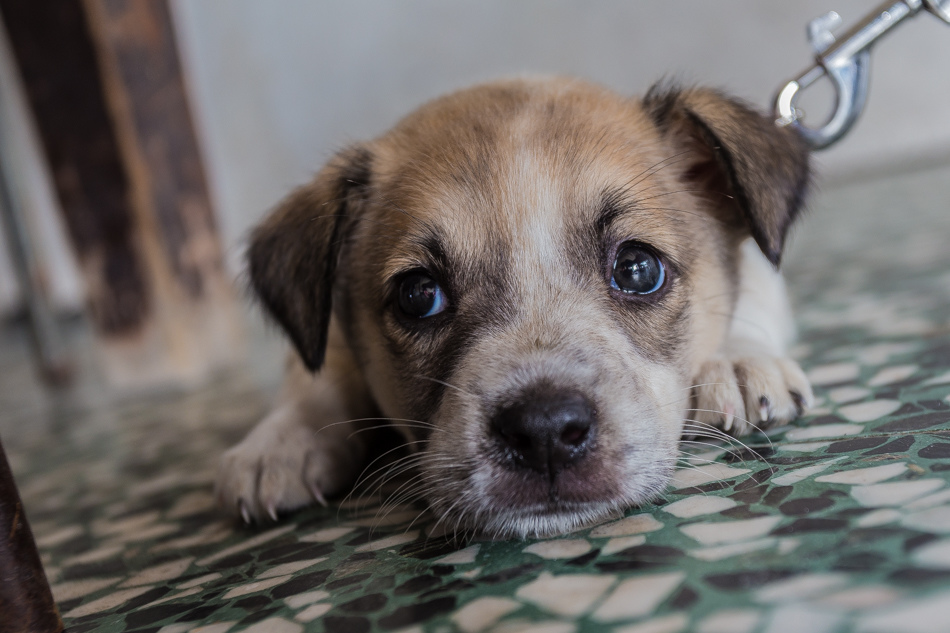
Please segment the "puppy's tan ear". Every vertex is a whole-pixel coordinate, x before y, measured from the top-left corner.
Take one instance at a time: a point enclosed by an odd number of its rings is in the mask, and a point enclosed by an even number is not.
[[[248,269],[251,285],[268,313],[286,331],[305,365],[313,372],[321,367],[325,356],[331,309],[332,288],[341,245],[370,179],[371,154],[366,148],[356,147],[340,152],[319,172],[312,182],[295,190],[253,231],[247,253]]]
[[[745,104],[715,91],[706,89],[685,89],[659,84],[652,87],[644,98],[644,106],[656,125],[690,159],[687,175],[722,200],[731,200],[763,253],[777,267],[780,261],[788,229],[802,208],[810,177],[808,147],[800,135],[790,128],[780,128],[769,118],[760,114]]]

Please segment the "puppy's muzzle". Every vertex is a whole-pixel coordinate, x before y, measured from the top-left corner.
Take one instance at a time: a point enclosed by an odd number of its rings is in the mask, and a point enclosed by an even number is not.
[[[502,452],[506,465],[527,468],[548,477],[552,482],[563,469],[579,461],[589,452],[595,440],[597,425],[596,412],[590,400],[579,392],[558,390],[544,386],[523,391],[513,402],[499,408],[491,420],[491,430]]]

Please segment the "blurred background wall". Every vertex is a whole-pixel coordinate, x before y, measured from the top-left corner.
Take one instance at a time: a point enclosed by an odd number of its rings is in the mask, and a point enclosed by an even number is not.
[[[763,2],[759,0],[596,0],[483,0],[476,2],[429,0],[169,0],[186,86],[221,238],[226,269],[231,278],[240,277],[243,241],[250,227],[290,189],[308,179],[334,151],[347,143],[379,134],[415,106],[446,91],[496,77],[523,74],[563,74],[584,77],[628,94],[640,94],[661,77],[720,87],[767,109],[777,88],[812,63],[804,28],[809,20],[834,8],[849,26],[877,6],[873,0],[799,0],[795,2]],[[827,185],[950,160],[950,25],[921,14],[880,43],[872,54],[870,98],[862,120],[843,142],[817,159],[820,180]],[[84,292],[72,258],[56,254],[64,248],[43,176],[24,184],[45,210],[37,224],[47,247],[54,305],[81,310]],[[7,103],[7,118],[20,114],[8,48],[0,41],[0,98]],[[0,247],[0,314],[17,305],[17,290],[6,252]],[[832,103],[829,91],[810,89],[804,102],[811,123],[818,123]],[[13,139],[25,161],[37,161],[28,129]]]
[[[877,0],[801,0],[781,2],[754,0],[482,0],[474,3],[448,0],[173,0],[180,44],[190,77],[193,101],[232,272],[239,271],[239,242],[251,224],[288,189],[306,180],[337,147],[379,133],[420,103],[443,92],[500,76],[527,73],[571,74],[600,82],[624,93],[641,93],[662,76],[719,86],[766,108],[780,85],[810,64],[811,52],[804,35],[807,21],[834,8],[848,26],[879,4]],[[822,178],[833,179],[884,170],[912,161],[950,159],[950,26],[929,15],[920,15],[881,42],[873,54],[870,99],[862,119],[844,143],[820,156]],[[816,114],[830,101],[816,98]]]

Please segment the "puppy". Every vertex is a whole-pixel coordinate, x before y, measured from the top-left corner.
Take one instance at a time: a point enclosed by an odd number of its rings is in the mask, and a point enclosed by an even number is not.
[[[356,432],[385,418],[404,435],[418,473],[413,488],[445,524],[502,537],[565,533],[644,502],[665,490],[677,462],[681,435],[720,429],[735,435],[796,418],[813,398],[806,378],[785,349],[794,328],[778,267],[787,232],[801,208],[809,177],[808,150],[797,134],[714,90],[654,86],[642,100],[626,98],[578,80],[510,80],[475,87],[429,102],[380,138],[342,151],[308,184],[294,192],[252,233],[248,254],[250,280],[265,308],[297,348],[276,406],[221,462],[216,489],[224,505],[250,522],[345,491],[365,466],[366,434]]]

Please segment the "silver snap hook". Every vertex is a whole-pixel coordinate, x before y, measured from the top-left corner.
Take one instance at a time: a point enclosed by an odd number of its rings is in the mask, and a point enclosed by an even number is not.
[[[860,115],[867,97],[869,73],[870,48],[878,40],[906,19],[915,15],[923,8],[950,24],[950,0],[901,0],[897,2],[891,1],[881,5],[849,31],[838,37],[833,33],[842,23],[840,16],[832,11],[812,21],[808,26],[808,37],[816,56],[814,65],[781,88],[774,101],[776,125],[794,127],[814,149],[822,149],[831,145],[847,133]],[[802,122],[804,115],[796,106],[801,91],[825,75],[832,83],[835,93],[835,108],[830,118],[820,127],[809,127]]]

